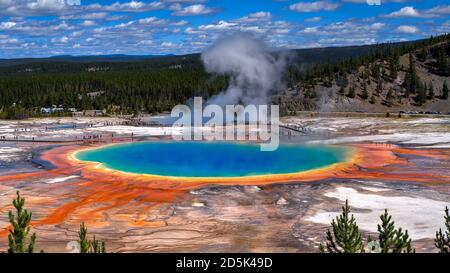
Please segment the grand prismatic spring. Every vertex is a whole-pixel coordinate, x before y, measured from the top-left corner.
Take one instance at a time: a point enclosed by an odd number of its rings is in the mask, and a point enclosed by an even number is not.
[[[303,171],[322,168],[340,162],[346,161],[350,153],[349,148],[328,146],[317,146],[283,145],[273,152],[261,152],[258,144],[229,143],[185,142],[164,142],[145,142],[111,145],[106,147],[79,152],[74,157],[81,161],[100,162],[102,167],[131,173],[178,177],[237,177],[262,175],[297,173]]]
[[[68,243],[76,241],[79,224],[85,222],[96,236],[107,242],[110,251],[124,252],[207,251],[258,251],[281,252],[315,251],[329,223],[339,210],[342,203],[348,198],[356,209],[355,213],[363,232],[375,232],[379,214],[388,206],[399,224],[408,229],[416,244],[424,251],[432,251],[434,231],[442,225],[442,210],[449,202],[449,186],[450,152],[445,146],[448,139],[448,121],[444,119],[366,119],[363,124],[359,118],[316,118],[303,117],[283,120],[286,125],[304,121],[312,130],[311,134],[282,136],[282,143],[276,152],[261,152],[258,144],[245,142],[178,142],[170,139],[171,127],[102,126],[104,119],[99,119],[98,125],[88,128],[70,128],[42,131],[41,139],[68,140],[64,142],[2,142],[2,152],[9,151],[9,161],[3,161],[0,186],[2,192],[0,208],[0,223],[4,227],[0,233],[0,247],[5,245],[7,232],[7,213],[11,208],[11,201],[18,188],[27,199],[27,207],[33,211],[33,229],[40,235],[37,245],[49,252],[69,252]],[[59,137],[65,135],[79,139],[88,132],[103,136],[100,140],[76,142]],[[394,126],[397,132],[393,134],[372,132],[390,131]],[[330,130],[326,135],[314,133]],[[24,139],[30,132],[23,132]],[[409,126],[414,120],[416,127]],[[9,123],[2,126],[15,126]]]

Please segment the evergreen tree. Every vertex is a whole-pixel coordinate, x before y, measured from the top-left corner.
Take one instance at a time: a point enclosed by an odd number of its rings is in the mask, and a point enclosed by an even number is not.
[[[381,68],[379,64],[374,64],[370,66],[371,70],[371,73],[374,78],[378,81],[380,79],[381,73],[380,75],[380,70]]]
[[[376,88],[377,94],[381,94],[383,91],[383,82],[381,78],[378,80],[377,86],[377,90]]]
[[[446,229],[445,233],[444,233],[441,228],[437,233],[436,231],[435,245],[439,250],[440,253],[450,253],[450,218],[449,211],[448,207],[446,207],[445,212],[445,217],[444,215]]]
[[[418,78],[415,66],[415,62],[414,61],[413,56],[410,52],[409,57],[409,69],[405,79],[406,86],[406,90],[405,97],[409,98],[410,94],[414,94],[416,93],[417,83]]]
[[[313,99],[317,97],[317,95],[315,89],[313,88],[310,89],[308,88],[305,93],[305,97],[308,98]]]
[[[396,80],[398,75],[399,63],[398,56],[394,56],[390,61],[390,75],[391,79],[395,81]]]
[[[323,85],[328,88],[331,88],[333,84],[331,79],[327,77],[324,81]]]
[[[423,47],[420,54],[420,59],[424,62],[426,61],[428,54],[427,49],[424,47]]]
[[[351,88],[350,86],[349,93],[347,95],[348,97],[353,99],[353,97],[354,99],[356,95],[355,88],[353,85]]]
[[[437,66],[440,73],[445,75],[449,74],[448,73],[449,66],[447,56],[445,50],[445,49],[442,45],[438,50],[437,62]]]
[[[392,104],[392,102],[394,98],[394,92],[393,88],[390,88],[386,96],[386,101],[389,106],[393,105]]]
[[[327,241],[325,246],[320,245],[320,251],[323,253],[327,252],[330,253],[360,253],[364,252],[364,244],[355,219],[353,215],[349,216],[350,208],[347,200],[342,208],[342,213],[332,221],[332,231],[329,229],[327,232]]]
[[[446,81],[445,81],[443,85],[442,94],[442,99],[447,100],[449,96],[449,88]]]
[[[106,253],[106,249],[104,241],[103,243],[102,241],[100,245],[98,240],[96,240],[95,236],[93,236],[93,240],[91,242],[91,253]]]
[[[369,96],[369,94],[367,89],[367,85],[365,82],[363,85],[363,88],[361,96],[362,99],[367,100]]]
[[[428,93],[428,97],[431,101],[432,100],[435,98],[435,94],[433,84],[434,83],[430,82],[429,87]]]
[[[105,244],[103,241],[100,245],[98,239],[97,241],[94,235],[93,238],[94,239],[90,240],[87,237],[87,229],[84,223],[84,221],[81,225],[80,223],[80,229],[78,233],[79,238],[78,241],[80,249],[80,253],[106,253],[106,249]]]
[[[87,229],[85,226],[84,222],[80,225],[80,229],[78,233],[79,239],[78,241],[80,249],[80,253],[88,253],[89,251],[90,246],[89,241],[87,238]]]
[[[372,95],[369,101],[369,103],[374,104],[376,103],[376,99],[374,95]]]
[[[337,85],[345,89],[348,85],[349,83],[348,76],[346,72],[344,72],[339,74],[336,83],[337,81]]]
[[[397,229],[395,227],[394,221],[392,221],[392,216],[389,215],[386,209],[384,214],[380,216],[381,221],[382,221],[381,225],[378,225],[379,239],[380,248],[382,253],[410,253],[415,252],[411,245],[411,239],[409,238],[408,231],[403,232],[401,228]]]
[[[415,99],[418,104],[421,105],[425,103],[427,99],[427,89],[426,84],[422,84],[419,80],[418,82],[417,91],[417,95]]]
[[[19,191],[17,191],[17,196],[12,203],[16,210],[16,214],[15,216],[11,210],[8,216],[11,227],[9,230],[8,240],[9,242],[9,246],[8,253],[31,253],[33,252],[36,239],[36,235],[34,232],[28,240],[27,238],[31,228],[30,224],[32,213],[25,209],[24,210],[25,199],[21,197]]]

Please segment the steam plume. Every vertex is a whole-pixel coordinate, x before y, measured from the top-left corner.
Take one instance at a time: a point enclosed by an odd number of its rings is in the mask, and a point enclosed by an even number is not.
[[[286,64],[286,54],[271,54],[263,42],[248,34],[239,33],[219,39],[209,48],[204,52],[201,57],[206,69],[208,72],[231,76],[230,84],[226,90],[211,98],[207,103],[216,104],[223,106],[227,104],[241,104],[245,105],[252,104],[263,104],[267,103],[270,92],[281,85],[282,73]]]

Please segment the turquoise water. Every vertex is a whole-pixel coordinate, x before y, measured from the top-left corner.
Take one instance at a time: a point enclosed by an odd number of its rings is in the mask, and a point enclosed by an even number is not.
[[[338,162],[345,161],[349,150],[343,147],[288,145],[280,145],[279,149],[273,152],[261,152],[259,144],[249,144],[217,142],[136,142],[138,143],[117,144],[96,149],[78,152],[76,156],[78,160],[98,162],[107,168],[131,173],[181,177],[235,177],[255,175],[280,174],[292,173],[324,167]]]

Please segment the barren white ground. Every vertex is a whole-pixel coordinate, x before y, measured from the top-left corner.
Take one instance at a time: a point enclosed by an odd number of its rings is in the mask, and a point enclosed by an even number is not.
[[[435,148],[446,149],[450,148],[450,118],[367,118],[292,117],[281,120],[284,125],[303,129],[310,138],[306,137],[304,141],[311,144],[332,144],[366,142],[391,143],[405,145],[415,148]],[[347,198],[354,210],[353,212],[361,229],[375,233],[380,216],[387,207],[397,225],[407,229],[414,240],[434,238],[436,230],[443,227],[443,215],[445,206],[450,206],[450,200],[438,200],[409,193],[400,192],[377,185],[377,181],[373,181],[371,186],[362,187],[355,186],[351,187],[339,186],[324,193],[324,197],[333,199],[343,205]],[[8,121],[0,121],[0,137],[12,138],[16,135],[19,139],[54,140],[66,140],[96,134],[114,134],[118,136],[168,136],[174,134],[181,134],[181,128],[176,128],[159,126],[153,127],[140,127],[124,125],[122,120],[115,118],[62,118],[60,119],[38,119],[18,122]],[[18,160],[24,152],[31,152],[32,147],[12,142],[0,142],[0,165]],[[322,203],[312,207],[305,220],[317,224],[328,225],[339,212],[335,209],[326,209]],[[41,182],[49,184],[68,182],[78,176],[62,176]],[[91,122],[91,127],[53,129],[45,128],[60,125],[74,124],[78,126]],[[195,203],[194,207],[202,208],[205,204]]]

